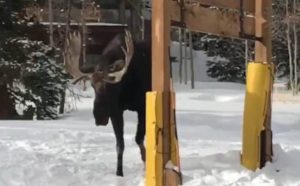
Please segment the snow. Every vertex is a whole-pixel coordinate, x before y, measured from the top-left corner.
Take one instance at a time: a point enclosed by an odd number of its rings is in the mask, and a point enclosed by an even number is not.
[[[126,24],[111,23],[99,22],[89,22],[85,23],[86,25],[87,26],[118,26],[116,27],[122,26],[126,26]],[[65,23],[58,22],[54,22],[51,24],[56,25],[65,25]],[[82,25],[79,23],[73,22],[69,24],[73,26],[76,25],[74,26],[78,25]],[[50,23],[48,22],[42,22],[39,24],[46,25],[50,25]]]
[[[204,51],[197,51],[193,50],[194,68],[196,73],[195,74],[195,81],[206,82],[216,82],[216,79],[215,79],[208,77],[206,72],[207,70],[206,61],[210,59],[205,53]],[[177,61],[179,59],[180,51],[180,45],[177,41],[172,41],[170,49],[170,53],[172,57],[177,57]],[[190,79],[191,70],[190,67],[190,51],[188,46],[187,49],[187,54],[185,54],[185,48],[183,45],[182,50],[183,62],[184,64],[185,59],[184,59],[186,55],[188,66],[187,64],[187,69],[188,79]],[[174,62],[172,65],[172,74],[176,74],[172,77],[174,77],[174,81],[179,82],[179,76],[177,75],[179,72],[179,60],[178,62]],[[182,77],[184,77],[184,65],[183,63],[182,72],[183,73]]]
[[[184,186],[296,186],[300,185],[300,132],[300,101],[283,101],[279,99],[274,101],[272,122],[274,137],[274,161],[261,170],[254,172],[248,170],[240,165],[240,159],[242,132],[244,86],[240,84],[209,82],[198,82],[194,91],[183,85],[175,84],[176,94],[177,117],[181,164]],[[143,164],[140,159],[139,150],[134,141],[136,126],[136,114],[132,112],[125,112],[125,129],[124,178],[115,177],[116,163],[115,140],[111,125],[99,127],[95,126],[92,114],[93,93],[90,89],[85,92],[79,91],[83,96],[74,104],[74,98],[68,97],[69,113],[58,120],[52,121],[0,121],[0,186],[143,186],[145,173]]]

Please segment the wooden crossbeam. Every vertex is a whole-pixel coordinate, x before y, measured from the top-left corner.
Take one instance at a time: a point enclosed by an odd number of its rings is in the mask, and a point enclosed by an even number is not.
[[[241,0],[187,0],[184,2],[188,4],[193,3],[200,3],[198,4],[213,6],[221,8],[226,8],[231,9],[240,10],[241,6]],[[242,1],[243,6],[243,10],[248,13],[254,14],[255,10],[255,0],[242,0],[243,2]]]
[[[183,20],[181,20],[181,8],[179,3],[175,1],[170,1],[169,4],[171,12],[171,20],[177,22],[183,21],[188,29],[198,32],[209,33],[226,37],[241,38],[241,29],[239,13],[230,11],[224,12],[216,9],[206,8],[200,6],[196,6],[191,4],[185,4],[183,15]],[[255,36],[255,21],[254,17],[246,17],[246,15],[243,19],[244,21],[243,25],[244,33],[250,36]]]

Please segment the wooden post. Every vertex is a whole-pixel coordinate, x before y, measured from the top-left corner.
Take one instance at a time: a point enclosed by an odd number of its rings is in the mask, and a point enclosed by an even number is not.
[[[163,147],[164,159],[163,164],[166,164],[170,157],[170,142],[169,128],[170,120],[169,122],[170,106],[170,71],[169,54],[170,32],[170,19],[168,1],[166,0],[154,0],[152,7],[152,50],[152,91],[162,92],[164,94],[163,99],[163,114],[164,118],[163,121],[164,143]]]
[[[146,105],[147,109],[146,121],[147,125],[147,135],[146,133],[147,148],[150,147],[147,151],[146,164],[146,186],[178,186],[178,175],[171,169],[165,167],[171,161],[172,163],[172,142],[174,142],[172,130],[171,116],[171,97],[172,89],[171,91],[170,68],[169,56],[170,34],[170,23],[169,4],[169,0],[154,0],[152,3],[152,92],[148,92]]]
[[[255,61],[258,62],[266,63],[270,63],[272,62],[271,57],[272,59],[272,31],[271,33],[272,26],[272,22],[271,18],[272,12],[272,0],[256,0],[255,3],[255,15],[256,19],[255,26],[255,35],[258,37],[263,37],[262,42],[260,41],[256,41],[255,44]]]
[[[255,15],[256,19],[255,26],[255,33],[257,37],[261,37],[263,41],[255,41],[255,62],[271,64],[272,62],[272,17],[271,19],[272,11],[272,0],[255,0]],[[268,112],[267,117],[264,123],[264,133],[262,141],[264,142],[262,145],[264,149],[262,149],[263,153],[261,164],[261,167],[263,167],[266,161],[272,161],[272,157],[273,153],[272,148],[272,134],[271,125],[272,103],[271,105],[272,99],[272,87],[273,81],[270,88],[270,92],[268,96]]]

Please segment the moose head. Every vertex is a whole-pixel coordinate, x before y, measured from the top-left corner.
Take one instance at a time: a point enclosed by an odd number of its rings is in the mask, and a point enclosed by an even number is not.
[[[120,83],[130,64],[134,51],[134,47],[132,37],[129,31],[125,29],[125,33],[116,35],[107,45],[102,52],[100,60],[95,64],[84,64],[80,63],[82,50],[82,38],[79,32],[71,32],[66,41],[66,46],[64,54],[65,64],[67,70],[75,80],[74,83],[75,83],[84,78],[90,80],[95,92],[95,96],[93,112],[96,124],[97,125],[106,125],[110,117],[118,111],[118,99],[120,92]]]

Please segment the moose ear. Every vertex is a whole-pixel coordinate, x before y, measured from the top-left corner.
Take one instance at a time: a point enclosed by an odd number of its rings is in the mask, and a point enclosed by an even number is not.
[[[113,70],[114,71],[118,71],[122,70],[125,64],[125,61],[123,60],[118,60],[113,63],[113,68],[112,66]]]

